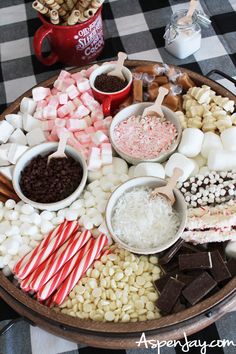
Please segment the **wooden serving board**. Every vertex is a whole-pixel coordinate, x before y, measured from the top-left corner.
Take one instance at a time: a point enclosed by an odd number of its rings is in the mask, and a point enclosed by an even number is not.
[[[130,348],[138,348],[136,343],[140,338],[144,331],[147,339],[162,340],[170,340],[179,339],[184,336],[184,332],[188,335],[192,334],[206,327],[221,317],[227,312],[236,307],[236,277],[231,280],[228,284],[217,293],[196,305],[181,312],[163,317],[159,319],[133,323],[109,323],[97,322],[90,320],[83,320],[56,312],[50,309],[31,298],[17,287],[0,272],[0,296],[16,311],[24,317],[40,327],[52,333],[73,341],[87,344],[91,346],[98,347],[115,349]],[[185,69],[180,68],[183,72],[187,72],[197,85],[207,84],[218,94],[236,101],[236,96],[222,86],[211,80],[201,75]],[[20,102],[23,97],[31,97],[31,89],[30,89],[9,106],[0,116],[0,119],[4,119],[5,115],[18,112]],[[139,65],[157,64],[156,62],[133,60],[125,62],[127,67],[133,68]],[[55,76],[37,85],[38,86],[51,87],[57,76]],[[72,69],[72,73],[82,69]]]

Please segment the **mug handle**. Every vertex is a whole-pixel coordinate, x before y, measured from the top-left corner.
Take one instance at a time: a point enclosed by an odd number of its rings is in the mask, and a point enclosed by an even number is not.
[[[109,116],[111,111],[111,104],[112,100],[110,96],[108,96],[103,100],[102,105],[102,107],[104,116]]]
[[[51,32],[52,34],[52,28],[47,28],[43,26],[41,26],[36,32],[34,36],[34,47],[35,53],[37,57],[43,64],[48,66],[52,65],[58,61],[58,57],[56,53],[52,52],[50,54],[48,57],[43,57],[42,54],[42,47],[43,41]]]

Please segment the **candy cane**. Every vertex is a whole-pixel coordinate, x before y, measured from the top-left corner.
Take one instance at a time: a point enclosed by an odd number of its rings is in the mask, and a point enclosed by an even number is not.
[[[72,258],[84,245],[90,238],[91,236],[91,232],[87,230],[86,231],[77,233],[73,238],[71,241],[71,236],[68,241],[65,243],[67,244],[65,248],[61,254],[47,267],[44,270],[40,275],[33,280],[30,286],[31,290],[38,291],[40,287],[41,287],[55,274],[62,268],[64,264]]]
[[[54,295],[52,299],[55,304],[59,305],[63,302],[65,298],[70,292],[74,287],[82,276],[93,262],[98,254],[99,254],[108,241],[107,237],[103,234],[102,233],[95,241],[94,245],[89,250],[80,262],[79,262]]]
[[[45,247],[44,247],[37,253],[33,259],[21,267],[17,275],[19,279],[23,279],[25,278],[38,267],[42,263],[55,251],[77,230],[79,226],[77,222],[78,221],[74,221],[70,223],[62,230],[62,232],[52,239],[50,243]]]
[[[94,245],[95,241],[92,237],[80,251],[65,264],[49,281],[40,288],[37,294],[37,298],[40,300],[44,300],[48,298],[61,284],[71,272],[74,268],[76,264],[80,262],[83,257],[92,246]]]
[[[59,225],[47,235],[41,243],[29,253],[22,258],[21,259],[15,266],[13,272],[17,275],[20,270],[20,268],[28,262],[30,262],[35,256],[43,247],[47,247],[47,246],[51,241],[54,237],[55,237],[60,233],[61,233],[63,229],[67,226],[68,222],[66,221]]]

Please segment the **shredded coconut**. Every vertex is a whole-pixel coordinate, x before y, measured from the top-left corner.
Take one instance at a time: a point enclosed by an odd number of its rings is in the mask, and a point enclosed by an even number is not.
[[[173,209],[168,201],[163,197],[150,198],[150,196],[152,189],[143,187],[135,188],[121,196],[115,206],[111,221],[114,232],[119,239],[129,245],[138,248],[151,248],[160,246],[175,236],[180,224],[180,218],[177,212]]]

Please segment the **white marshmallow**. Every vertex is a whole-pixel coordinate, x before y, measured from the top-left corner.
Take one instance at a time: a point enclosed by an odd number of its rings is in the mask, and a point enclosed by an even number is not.
[[[79,216],[78,210],[74,209],[69,209],[66,214],[66,218],[68,221],[72,221],[77,220],[77,219]]]
[[[128,171],[128,174],[129,178],[133,178],[134,177],[134,173],[136,166],[131,166]]]
[[[113,167],[113,172],[119,175],[122,174],[127,174],[128,172],[128,165],[125,160],[122,159],[117,157],[113,157],[112,163]]]
[[[221,171],[227,171],[231,170],[236,169],[236,155],[234,151],[228,151],[219,149],[215,149],[210,151],[208,158],[208,167],[210,170]]]
[[[76,201],[72,203],[71,207],[74,209],[78,209],[84,206],[84,200],[83,199],[80,199],[76,200]]]
[[[223,146],[225,150],[234,151],[236,151],[236,127],[230,127],[232,128],[225,129],[221,134],[221,139]]]
[[[22,115],[21,116],[18,112],[18,114],[9,114],[5,116],[6,121],[12,125],[13,127],[17,129],[17,128],[21,129],[23,128],[23,124]]]
[[[200,153],[203,140],[204,136],[204,134],[200,129],[194,128],[187,128],[183,130],[181,141],[178,148],[178,152],[188,157],[194,157],[196,156]]]
[[[55,213],[48,211],[44,210],[46,211],[43,211],[40,215],[40,216],[42,219],[50,221],[51,220],[56,216]]]
[[[160,163],[139,163],[139,164],[135,166],[134,173],[134,177],[146,176],[150,176],[162,178],[164,179],[165,177],[165,171],[163,167]]]
[[[30,132],[26,134],[27,141],[29,146],[31,147],[37,145],[38,145],[46,141],[46,139],[43,130],[41,128],[37,128],[30,131]]]
[[[6,166],[0,167],[0,173],[4,176],[10,180],[12,180],[13,176],[13,174],[14,166],[10,165],[12,166]]]
[[[229,241],[225,249],[226,255],[229,257],[236,258],[236,241]]]
[[[99,181],[97,180],[94,181],[87,185],[87,189],[90,191],[91,191],[100,185]]]
[[[8,122],[6,120],[2,120],[1,122],[0,120],[0,143],[6,143],[13,132],[14,131],[14,127]]]
[[[207,159],[205,158],[200,154],[198,155],[191,160],[193,160],[197,163],[199,168],[200,168],[206,165],[207,163]]]
[[[8,159],[8,156],[9,150],[12,145],[13,144],[6,143],[8,144],[2,144],[0,147],[0,165],[1,167],[8,166],[10,163]]]
[[[17,128],[10,137],[9,140],[9,142],[13,143],[17,143],[22,145],[26,145],[27,144],[27,140],[25,135],[21,129]]]
[[[102,170],[97,170],[99,171],[88,171],[88,178],[89,182],[95,181],[96,179],[100,179],[102,176]]]
[[[212,148],[213,149],[219,148],[221,149],[223,148],[222,143],[220,137],[216,134],[212,132],[206,132],[204,135],[204,137],[201,149],[201,155],[206,158],[208,158],[208,156]]]
[[[105,201],[99,201],[96,207],[97,207],[97,209],[100,213],[104,213],[106,208],[107,202],[108,201],[103,200]]]
[[[21,212],[26,215],[30,215],[30,214],[34,213],[35,210],[34,207],[29,204],[23,204],[21,207]]]
[[[102,174],[105,175],[112,174],[113,172],[113,166],[112,164],[108,164],[102,167]]]
[[[35,111],[37,105],[37,101],[36,103],[32,98],[25,97],[21,100],[20,107],[20,111],[23,113],[27,113],[31,115],[33,115],[33,114]]]
[[[13,164],[15,164],[20,157],[29,147],[28,147],[24,145],[17,144],[13,143],[15,144],[12,144],[9,150],[8,155],[8,160]]]
[[[179,179],[178,181],[181,182],[185,181],[191,174],[194,170],[195,166],[194,162],[190,159],[189,159],[185,156],[179,153],[174,153],[169,159],[165,167],[165,172],[167,176],[171,177],[173,173],[173,169],[176,167],[182,169],[183,173],[183,174]]]
[[[34,129],[42,127],[41,126],[41,121],[35,118],[29,114],[25,113],[22,117],[23,117],[23,127],[26,132],[29,132],[33,130]]]

